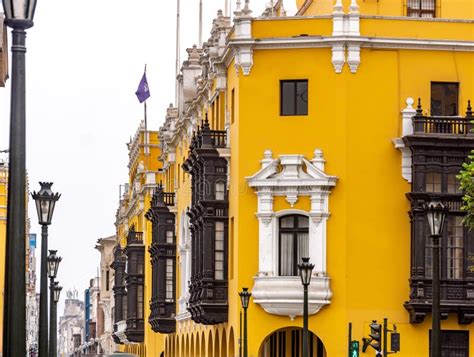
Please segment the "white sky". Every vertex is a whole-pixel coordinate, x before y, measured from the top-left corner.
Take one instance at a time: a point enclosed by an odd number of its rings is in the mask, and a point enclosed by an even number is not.
[[[128,181],[128,153],[125,145],[134,134],[143,115],[143,108],[134,94],[146,64],[151,96],[147,101],[149,129],[157,129],[163,123],[166,109],[174,99],[176,0],[80,0],[39,0],[35,16],[35,26],[27,31],[27,165],[31,191],[39,189],[38,181],[54,181],[53,191],[61,193],[49,231],[49,249],[56,249],[63,258],[57,278],[63,287],[61,302],[66,295],[65,291],[76,287],[81,298],[90,278],[95,277],[99,264],[99,253],[93,248],[98,238],[115,234],[114,220],[118,203],[119,185]],[[187,48],[198,42],[198,0],[181,0],[181,61]],[[10,81],[5,88],[0,88],[0,151],[8,147],[10,100]],[[203,0],[204,14],[203,40],[208,39],[212,21],[218,9],[224,10],[225,0]],[[31,233],[40,234],[34,203],[30,202]],[[253,15],[261,14],[267,0],[250,0]],[[40,253],[38,249],[38,287],[39,291],[39,261]],[[60,317],[63,308],[61,303],[58,309]]]

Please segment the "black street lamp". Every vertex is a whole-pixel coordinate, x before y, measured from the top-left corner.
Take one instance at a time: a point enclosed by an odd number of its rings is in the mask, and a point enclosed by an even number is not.
[[[51,192],[51,187],[53,183],[47,182],[40,182],[41,188],[39,192],[33,192],[32,196],[35,201],[37,210],[39,224],[42,226],[41,257],[40,284],[40,296],[39,319],[39,357],[48,357],[48,319],[47,315],[48,311],[47,302],[48,298],[47,269],[48,264],[47,260],[48,236],[48,227],[51,223],[52,218],[56,202],[60,197],[60,194]]]
[[[53,282],[53,286],[51,291],[52,295],[51,313],[50,320],[51,329],[50,332],[50,342],[49,349],[51,357],[57,357],[57,304],[59,300],[62,287],[58,285],[58,282]]]
[[[25,240],[26,234],[26,219],[25,215],[26,199],[26,173],[25,154],[26,148],[25,135],[26,131],[25,88],[25,52],[26,29],[32,27],[36,0],[3,0],[3,5],[6,25],[12,28],[12,48],[11,98],[9,156],[7,222],[5,274],[3,341],[3,356],[26,356],[26,266],[25,262],[26,250]]]
[[[441,357],[440,342],[441,323],[440,320],[440,271],[439,267],[440,251],[440,238],[443,233],[443,230],[447,213],[447,207],[438,201],[432,201],[425,205],[427,213],[427,218],[430,229],[430,235],[432,239],[433,247],[433,256],[432,291],[432,323],[431,346],[431,357]]]
[[[313,264],[309,263],[309,258],[302,258],[302,263],[297,265],[300,271],[300,275],[304,290],[303,318],[303,334],[302,345],[303,357],[309,357],[308,344],[308,339],[309,341],[308,334],[308,286],[310,285],[312,273],[314,266]]]
[[[50,253],[47,259],[48,267],[48,275],[50,279],[50,315],[49,348],[49,357],[57,357],[56,348],[57,335],[56,330],[57,325],[56,318],[56,302],[57,304],[56,295],[56,290],[58,282],[53,281],[56,279],[58,268],[62,258],[56,255],[57,251],[55,250],[49,250]],[[59,300],[59,292],[58,294],[58,298]]]
[[[248,292],[248,288],[243,287],[243,290],[239,294],[241,301],[241,305],[244,311],[244,315],[243,332],[244,336],[243,337],[243,357],[248,357],[248,353],[247,332],[247,310],[249,305],[249,301],[252,294]]]

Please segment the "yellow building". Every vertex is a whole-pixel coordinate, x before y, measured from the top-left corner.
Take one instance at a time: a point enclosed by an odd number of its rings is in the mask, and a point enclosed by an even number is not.
[[[3,319],[4,297],[4,291],[5,259],[5,255],[7,216],[7,205],[8,171],[8,167],[5,162],[0,160],[0,262],[2,262],[0,265],[0,287],[1,291],[0,300],[0,326],[2,326],[1,331],[3,331]],[[0,337],[0,349],[3,345],[3,333]]]
[[[112,266],[115,271],[114,293],[115,297],[115,314],[114,339],[116,343],[120,343],[124,352],[134,353],[141,357],[147,356],[146,350],[155,346],[162,349],[163,338],[154,335],[144,317],[148,316],[150,309],[145,302],[150,300],[151,273],[150,260],[148,250],[151,243],[151,230],[148,225],[145,215],[150,206],[150,201],[154,191],[157,187],[161,176],[161,163],[156,159],[159,155],[158,136],[157,131],[146,131],[143,121],[132,140],[128,143],[129,157],[129,181],[124,186],[116,216],[116,225],[118,241],[114,252],[115,258]]]
[[[315,265],[309,289],[309,348],[311,357],[343,357],[349,354],[348,329],[352,323],[352,340],[361,343],[372,332],[369,325],[376,319],[376,328],[386,317],[390,330],[395,325],[402,338],[399,356],[418,357],[429,355],[431,320],[433,249],[426,219],[426,203],[436,199],[444,201],[450,209],[441,242],[441,347],[445,356],[469,356],[474,350],[474,275],[472,265],[474,246],[472,234],[461,225],[460,196],[456,175],[474,142],[469,121],[473,113],[468,101],[474,97],[474,7],[470,0],[366,0],[298,0],[296,15],[285,13],[279,0],[261,16],[252,17],[249,1],[235,9],[233,23],[220,12],[214,22],[210,38],[202,48],[191,47],[180,71],[177,108],[169,108],[160,135],[163,186],[156,190],[151,207],[144,198],[145,218],[129,219],[118,225],[119,236],[126,237],[126,227],[135,222],[137,232],[144,230],[151,254],[145,258],[145,305],[152,304],[144,317],[153,327],[145,327],[146,356],[219,357],[241,355],[242,325],[239,292],[246,286],[252,293],[248,314],[248,355],[256,357],[301,356],[302,340],[303,289],[297,266],[305,256]],[[133,194],[129,193],[121,207],[132,207]],[[368,345],[365,355],[375,356],[375,349]],[[131,173],[130,190],[135,182]]]

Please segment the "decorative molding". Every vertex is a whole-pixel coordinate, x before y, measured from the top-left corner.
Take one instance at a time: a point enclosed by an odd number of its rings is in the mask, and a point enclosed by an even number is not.
[[[278,315],[289,316],[292,321],[296,316],[303,316],[303,290],[301,287],[301,278],[298,276],[276,276],[268,277],[258,276],[253,278],[255,282],[252,291],[253,301],[258,304],[268,313]],[[309,315],[315,314],[323,307],[330,304],[332,295],[329,285],[330,278],[313,274],[308,290],[308,311]]]
[[[416,115],[416,111],[413,106],[414,102],[413,98],[409,97],[406,100],[407,107],[401,111],[402,117],[402,137],[392,139],[395,148],[400,150],[402,154],[401,169],[402,167],[402,176],[407,182],[412,183],[412,153],[410,149],[406,146],[402,138],[405,136],[412,135],[413,133],[413,125],[412,118]]]
[[[271,150],[264,151],[264,157],[261,161],[261,169],[252,176],[246,178],[250,187],[255,189],[258,199],[257,217],[259,221],[259,269],[256,275],[253,291],[255,302],[260,304],[269,313],[292,316],[300,315],[301,303],[296,286],[286,287],[292,291],[279,292],[271,290],[276,288],[281,284],[285,285],[287,280],[291,281],[296,277],[278,277],[278,221],[281,216],[291,214],[301,214],[309,217],[309,255],[311,260],[316,266],[314,272],[315,276],[321,277],[321,285],[314,286],[313,297],[313,313],[317,312],[324,305],[328,303],[331,294],[327,280],[322,279],[326,274],[326,221],[330,215],[328,209],[328,199],[330,191],[336,185],[337,177],[325,174],[324,169],[325,162],[321,149],[315,149],[313,159],[308,160],[302,155],[281,155],[277,158],[273,158]],[[275,196],[284,196],[292,208],[301,195],[310,197],[311,207],[309,212],[293,209],[274,212],[273,204]],[[327,298],[321,299],[322,294]]]

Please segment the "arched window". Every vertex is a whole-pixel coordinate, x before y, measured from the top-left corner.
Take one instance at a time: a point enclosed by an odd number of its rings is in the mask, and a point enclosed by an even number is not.
[[[298,269],[298,265],[301,261],[302,257],[309,257],[309,226],[308,217],[301,215],[288,215],[280,218],[279,221],[279,276],[294,276],[299,275]]]

